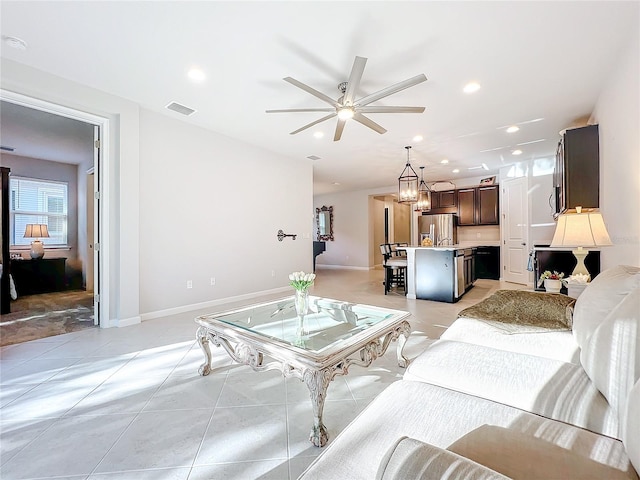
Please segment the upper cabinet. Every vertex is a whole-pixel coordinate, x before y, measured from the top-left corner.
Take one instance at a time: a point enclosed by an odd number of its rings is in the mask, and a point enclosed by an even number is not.
[[[554,175],[554,185],[556,204],[556,214],[562,213],[566,210],[581,206],[585,208],[599,208],[599,143],[598,124],[583,127],[565,130],[558,145]]]
[[[498,185],[493,185],[491,186],[483,186],[477,188],[476,216],[477,224],[480,225],[499,225],[499,200],[498,196],[499,190]]]
[[[431,207],[430,211],[427,213],[434,214],[453,213],[457,213],[457,199],[456,190],[447,190],[445,191],[436,191],[432,192]]]
[[[476,225],[476,196],[477,188],[466,188],[458,190],[458,226],[465,226]]]
[[[458,223],[459,226],[492,225],[499,225],[499,220],[498,185],[490,185],[492,186],[470,187],[457,190],[458,204],[457,203]]]

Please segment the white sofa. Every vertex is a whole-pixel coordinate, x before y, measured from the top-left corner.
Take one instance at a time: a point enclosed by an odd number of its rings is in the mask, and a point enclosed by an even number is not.
[[[508,334],[485,321],[461,317],[429,348],[412,361],[403,379],[390,385],[338,436],[301,476],[299,480],[326,479],[494,479],[638,479],[640,464],[640,268],[619,266],[601,273],[590,284],[575,303],[572,328],[566,331],[526,329]]]

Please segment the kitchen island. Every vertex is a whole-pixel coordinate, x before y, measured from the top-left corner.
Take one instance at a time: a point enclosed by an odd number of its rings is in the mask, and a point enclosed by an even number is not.
[[[407,299],[422,299],[452,303],[457,302],[468,289],[472,288],[475,280],[474,267],[474,259],[475,247],[465,247],[459,245],[428,247],[411,246],[402,248],[407,251]]]

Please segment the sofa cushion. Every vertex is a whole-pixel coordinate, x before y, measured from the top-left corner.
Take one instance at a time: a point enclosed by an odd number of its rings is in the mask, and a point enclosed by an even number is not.
[[[589,339],[597,327],[628,293],[640,285],[640,268],[620,265],[606,270],[598,275],[587,286],[575,303],[573,318],[573,331],[576,341],[581,348],[586,348]]]
[[[499,290],[495,293],[474,305],[463,310],[459,313],[460,317],[474,318],[485,321],[494,322],[495,327],[510,330],[511,324],[521,329],[522,326],[542,327],[550,329],[567,329],[571,327],[572,308],[576,299],[560,294],[513,290]]]
[[[433,479],[450,480],[509,480],[508,478],[488,468],[457,454],[408,437],[402,437],[390,450],[381,461],[376,480],[429,480]]]
[[[461,317],[455,320],[451,326],[441,335],[441,339],[463,342],[532,355],[579,364],[580,350],[570,330],[553,330],[523,326],[521,330],[515,330],[511,332],[507,332],[488,323],[475,319]]]
[[[623,441],[629,457],[637,472],[640,474],[640,382],[639,380],[629,392],[625,415],[623,421]]]
[[[467,433],[485,424],[491,424],[510,428],[528,435],[532,435],[618,469],[625,471],[629,469],[630,464],[620,441],[563,423],[551,420],[491,401],[425,383],[402,380],[393,383],[377,396],[350,425],[334,438],[330,438],[328,446],[301,476],[298,480],[322,480],[331,479],[370,480],[375,478],[380,461],[401,436],[407,436],[441,448],[445,448]],[[331,425],[328,421],[328,425],[331,435]]]
[[[581,366],[544,358],[459,342],[440,340],[435,342],[411,362],[404,375],[405,380],[421,381],[502,403],[553,419],[565,422],[620,439],[618,416],[588,377]]]
[[[630,465],[625,471],[593,460],[582,452],[571,451],[571,445],[567,447],[549,442],[528,434],[506,428],[489,425],[484,425],[461,438],[448,447],[449,450],[516,480],[578,479],[583,480],[629,480],[638,478]]]
[[[588,343],[581,351],[581,362],[587,374],[616,411],[621,415],[625,410],[628,393],[640,377],[640,286],[629,293],[609,314],[595,330]]]

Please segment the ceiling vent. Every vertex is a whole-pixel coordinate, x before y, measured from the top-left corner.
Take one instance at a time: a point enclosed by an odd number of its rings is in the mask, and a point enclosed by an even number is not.
[[[15,148],[7,146],[1,145],[0,148],[0,150],[11,152],[12,152],[16,149]]]
[[[186,116],[189,116],[196,112],[196,110],[183,105],[176,102],[172,102],[165,107],[166,108]]]
[[[315,161],[320,160],[318,159],[322,158],[315,155],[311,155],[307,157],[309,159]]]

